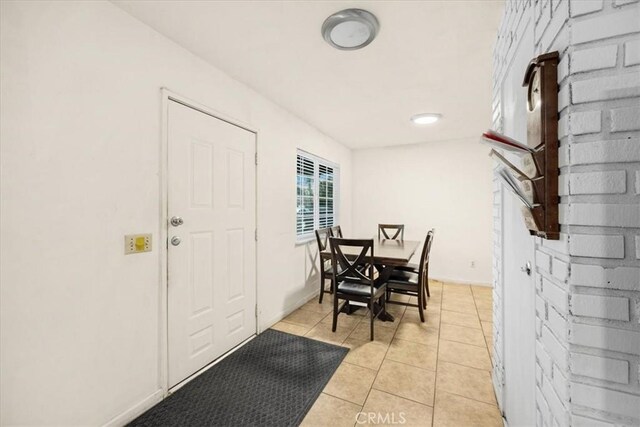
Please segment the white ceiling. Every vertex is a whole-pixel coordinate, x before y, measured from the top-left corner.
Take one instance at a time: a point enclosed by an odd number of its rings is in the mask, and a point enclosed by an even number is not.
[[[409,144],[477,136],[490,125],[491,54],[504,1],[285,1],[160,1],[114,0],[116,5],[241,82],[246,84],[335,139],[352,148]],[[381,26],[378,36],[369,46],[357,51],[340,51],[328,45],[320,34],[321,24],[331,13],[350,7],[366,9],[375,14]],[[443,119],[434,125],[418,127],[409,122],[409,117],[420,112],[443,113]]]

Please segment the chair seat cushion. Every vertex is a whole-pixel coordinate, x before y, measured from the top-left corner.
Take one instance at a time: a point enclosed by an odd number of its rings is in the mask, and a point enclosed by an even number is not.
[[[338,284],[338,292],[346,294],[362,296],[371,296],[371,286],[366,284],[343,281]],[[374,295],[376,295],[380,288],[376,287],[374,290]]]
[[[391,275],[389,280],[392,281],[404,282],[411,283],[417,285],[418,283],[418,274],[416,273],[394,269]]]
[[[395,267],[395,270],[400,271],[408,271],[418,273],[419,271],[419,265],[417,264],[412,263],[408,263],[403,265]]]

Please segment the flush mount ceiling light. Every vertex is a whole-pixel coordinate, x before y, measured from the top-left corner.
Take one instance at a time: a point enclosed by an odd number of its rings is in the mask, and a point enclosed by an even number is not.
[[[441,114],[433,113],[420,113],[422,114],[418,114],[411,117],[411,121],[415,124],[420,125],[432,124],[438,121],[442,116]]]
[[[325,41],[334,47],[341,50],[354,50],[362,48],[366,46],[372,42],[376,36],[379,29],[379,23],[376,17],[368,11],[360,9],[346,9],[329,16],[324,22],[322,26],[322,34]]]

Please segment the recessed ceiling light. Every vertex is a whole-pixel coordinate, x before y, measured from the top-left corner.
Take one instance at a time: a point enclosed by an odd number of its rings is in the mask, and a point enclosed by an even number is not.
[[[442,116],[441,114],[433,113],[421,113],[423,114],[418,114],[411,117],[411,121],[415,124],[421,125],[430,124],[434,123],[439,120]]]
[[[338,49],[343,50],[354,50],[362,48],[366,46],[373,41],[376,36],[379,29],[379,23],[376,17],[368,11],[360,9],[347,9],[329,16],[324,22],[322,26],[322,33],[323,37],[329,44]]]

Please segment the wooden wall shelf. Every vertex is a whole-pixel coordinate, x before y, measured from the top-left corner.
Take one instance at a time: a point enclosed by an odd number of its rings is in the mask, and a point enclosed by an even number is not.
[[[558,240],[560,230],[558,216],[559,197],[558,192],[558,100],[557,67],[559,56],[557,51],[538,56],[531,61],[526,69],[523,86],[527,88],[527,142],[523,143],[491,130],[484,132],[480,141],[502,151],[507,151],[515,154],[521,158],[521,166],[514,165],[496,150],[492,150],[490,155],[502,165],[497,174],[499,179],[523,202],[522,213],[527,227],[531,234],[550,240]]]
[[[527,144],[533,151],[529,158],[524,158],[524,164],[532,161],[539,175],[531,180],[536,192],[536,204],[531,211],[531,218],[535,224],[528,223],[531,234],[551,240],[559,240],[558,206],[559,202],[558,189],[558,100],[557,67],[559,56],[558,52],[550,52],[534,58],[529,64],[526,70],[523,85],[527,90]]]

